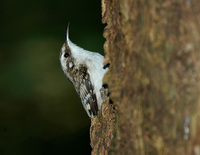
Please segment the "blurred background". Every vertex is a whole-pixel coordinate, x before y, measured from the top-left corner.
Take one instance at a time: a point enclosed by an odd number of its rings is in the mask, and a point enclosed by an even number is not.
[[[65,33],[68,22],[70,21],[70,37],[71,41],[88,50],[100,52],[103,55],[103,47],[104,39],[102,35],[104,26],[101,22],[101,1],[87,0],[71,1],[73,0],[59,0],[55,1],[51,0],[17,0],[11,0],[5,1],[1,0],[0,3],[0,155],[24,155],[63,154],[90,154],[91,151],[89,134],[90,120],[83,108],[81,102],[72,85],[67,79],[61,69],[59,59],[59,55],[61,47],[65,40]]]

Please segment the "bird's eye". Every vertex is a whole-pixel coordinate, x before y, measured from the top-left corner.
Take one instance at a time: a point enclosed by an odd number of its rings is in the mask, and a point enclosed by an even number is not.
[[[65,58],[69,57],[69,53],[67,51],[64,55]]]

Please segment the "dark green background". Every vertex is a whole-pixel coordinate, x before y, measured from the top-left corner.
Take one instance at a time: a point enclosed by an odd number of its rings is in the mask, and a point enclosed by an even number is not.
[[[70,154],[90,154],[91,149],[89,138],[89,132],[90,120],[83,108],[79,98],[71,84],[64,75],[61,69],[59,59],[60,49],[65,39],[65,32],[67,24],[70,20],[70,37],[73,42],[88,50],[102,52],[104,40],[102,36],[103,26],[101,23],[101,2],[94,0],[80,0],[76,1],[70,0],[59,0],[55,1],[51,0],[5,0],[0,2],[0,155],[41,155],[45,154],[49,155]]]

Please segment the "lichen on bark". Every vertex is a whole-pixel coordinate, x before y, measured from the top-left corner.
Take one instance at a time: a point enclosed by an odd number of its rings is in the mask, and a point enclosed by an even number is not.
[[[92,154],[96,155],[99,154],[108,154],[109,151],[111,146],[111,139],[112,141],[115,125],[115,116],[114,112],[113,105],[109,104],[108,101],[109,103],[108,98],[102,105],[102,111],[101,109],[98,113],[98,116],[93,118],[91,122],[90,132],[91,144],[92,149],[93,147]]]

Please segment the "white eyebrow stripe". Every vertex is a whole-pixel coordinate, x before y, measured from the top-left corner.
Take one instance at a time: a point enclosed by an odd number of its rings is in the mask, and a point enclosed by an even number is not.
[[[63,53],[64,52],[66,48],[65,47],[64,45],[61,49]]]

